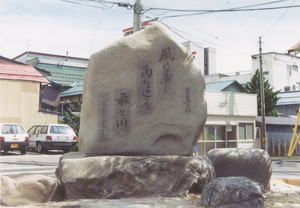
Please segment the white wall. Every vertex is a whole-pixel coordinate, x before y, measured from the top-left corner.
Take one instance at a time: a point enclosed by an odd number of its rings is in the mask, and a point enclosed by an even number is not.
[[[195,60],[199,67],[203,75],[204,73],[204,49],[203,44],[197,42],[193,42],[189,41],[188,42],[184,42],[182,43],[192,54],[192,52],[196,52],[197,53],[193,54],[195,58]]]
[[[262,55],[263,67],[264,76],[267,78],[271,86],[274,87],[274,90],[279,90],[284,91],[285,86],[289,86],[292,91],[293,89],[293,85],[295,85],[295,90],[300,90],[300,57],[295,57],[297,56],[275,53],[267,53]],[[252,69],[254,73],[258,68],[259,70],[259,60],[258,55],[255,55],[256,58],[252,58]],[[291,74],[289,76],[287,69],[288,64],[290,66],[294,65],[298,67],[298,71],[292,70]]]
[[[207,100],[208,106],[208,115],[212,115],[241,116],[257,116],[257,95],[255,94],[238,93],[228,92],[223,92],[205,91],[205,95]]]

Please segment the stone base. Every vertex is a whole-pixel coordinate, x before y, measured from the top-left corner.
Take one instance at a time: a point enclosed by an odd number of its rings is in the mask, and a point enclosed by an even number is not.
[[[215,171],[210,161],[205,157],[183,156],[106,156],[84,157],[78,153],[70,153],[62,156],[59,163],[59,166],[56,171],[56,175],[65,191],[67,199],[85,199],[108,198],[113,199],[131,197],[174,197],[185,196],[194,183],[198,184],[199,193],[205,184],[211,181],[215,176]]]

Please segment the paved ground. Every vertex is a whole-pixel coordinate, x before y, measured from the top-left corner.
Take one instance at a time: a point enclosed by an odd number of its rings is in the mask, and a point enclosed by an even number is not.
[[[272,161],[273,172],[272,176],[276,178],[281,178],[296,179],[300,179],[300,158],[273,158]]]

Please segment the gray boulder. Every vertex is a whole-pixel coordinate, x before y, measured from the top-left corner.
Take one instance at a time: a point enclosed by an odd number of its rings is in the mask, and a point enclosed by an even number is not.
[[[244,177],[220,177],[222,178],[217,178],[213,180],[205,186],[202,192],[201,197],[201,201],[204,206],[208,206],[224,208],[263,208],[264,206],[263,186],[259,183],[255,182],[248,178]]]
[[[31,204],[36,203],[44,203],[50,201],[59,187],[58,181],[54,178],[46,176],[39,174],[35,174],[33,175],[21,175],[9,177],[7,176],[1,176],[0,186],[1,194],[1,205],[10,206],[14,206]]]
[[[90,57],[84,82],[83,99],[81,114],[79,149],[80,153],[86,155],[191,155],[200,133],[206,120],[206,103],[204,96],[205,82],[200,70],[191,53],[171,36],[166,26],[155,24],[151,26],[115,42]]]
[[[264,191],[268,191],[270,188],[270,180],[272,172],[272,162],[267,152],[263,150],[259,149],[253,149],[231,148],[222,148],[218,149],[214,149],[208,152],[207,156],[211,161],[215,169],[216,177],[243,176],[247,177],[262,184],[264,187]]]
[[[208,182],[215,177],[214,171],[211,163],[206,157],[180,156],[106,156],[84,157],[75,153],[70,153],[62,156],[59,165],[56,171],[56,175],[62,186],[68,199],[101,198],[117,199],[119,198],[134,197],[138,198],[143,197],[174,197],[185,196],[194,183],[199,183],[199,187],[203,186]]]

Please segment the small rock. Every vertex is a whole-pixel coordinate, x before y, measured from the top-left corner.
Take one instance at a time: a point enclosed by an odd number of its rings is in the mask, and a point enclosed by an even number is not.
[[[265,192],[270,190],[270,180],[272,173],[272,162],[270,157],[267,152],[261,149],[254,149],[232,148],[217,148],[219,149],[214,149],[208,152],[207,156],[211,161],[215,169],[216,177],[243,176],[247,177],[262,184]]]
[[[263,186],[259,183],[255,182],[248,178],[244,177],[223,177],[214,179],[209,183],[205,186],[202,192],[201,197],[202,204],[205,206],[219,207],[226,208],[263,208],[264,206]]]
[[[24,205],[36,203],[42,203],[49,202],[52,198],[55,192],[59,186],[57,180],[51,177],[46,176],[39,174],[33,175],[20,175],[11,177],[5,176],[1,176],[1,182],[0,186],[1,194],[1,205],[10,206]]]

